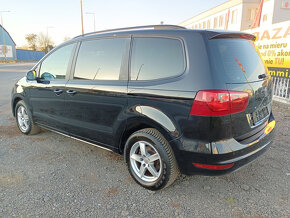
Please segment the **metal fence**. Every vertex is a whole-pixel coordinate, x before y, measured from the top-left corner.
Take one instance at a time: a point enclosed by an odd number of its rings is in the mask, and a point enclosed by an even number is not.
[[[20,49],[16,49],[16,54],[18,62],[19,61],[37,61],[41,59],[45,54],[45,52],[41,51],[36,51]]]
[[[274,101],[275,100],[286,103],[290,104],[290,79],[288,78],[276,77],[272,77],[273,81]]]

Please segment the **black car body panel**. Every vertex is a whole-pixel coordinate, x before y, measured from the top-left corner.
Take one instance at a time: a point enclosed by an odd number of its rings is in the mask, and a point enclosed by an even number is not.
[[[157,30],[139,30],[94,34],[75,38],[53,50],[31,69],[35,71],[40,78],[41,64],[50,55],[60,48],[73,43],[74,47],[70,55],[65,75],[62,79],[49,81],[47,84],[40,80],[30,81],[24,78],[17,82],[12,92],[12,101],[13,115],[16,102],[21,99],[25,101],[31,111],[36,124],[110,149],[122,154],[126,140],[134,131],[149,127],[158,129],[169,142],[173,150],[181,172],[187,174],[220,174],[233,171],[253,159],[264,151],[272,141],[274,132],[263,133],[269,121],[275,121],[271,111],[272,93],[272,81],[270,76],[260,79],[256,76],[266,72],[255,72],[255,81],[233,81],[228,79],[219,67],[215,65],[218,58],[212,46],[214,40],[251,40],[252,35],[236,32],[214,31],[155,29]],[[159,79],[147,80],[132,80],[131,70],[134,41],[141,38],[166,39],[177,40],[182,48],[184,60],[184,70],[176,75]],[[86,40],[106,39],[128,38],[124,55],[121,63],[119,80],[73,79],[80,46]],[[246,109],[242,112],[221,116],[199,116],[190,114],[191,109],[197,93],[202,90],[226,90],[247,92],[249,96],[249,101]],[[198,163],[220,165],[227,163],[236,163],[232,168],[224,170],[207,170],[194,167],[192,163]],[[268,113],[257,122],[252,123],[255,112],[263,107],[267,108]],[[243,65],[237,60],[238,65],[243,70]]]

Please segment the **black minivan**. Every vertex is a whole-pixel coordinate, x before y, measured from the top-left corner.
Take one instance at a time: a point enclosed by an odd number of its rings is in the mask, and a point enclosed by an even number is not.
[[[27,75],[16,83],[12,92],[12,109],[20,131],[25,134],[34,134],[39,132],[40,126],[57,132],[124,155],[130,173],[137,183],[148,189],[157,190],[168,186],[173,183],[180,173],[188,175],[198,174],[209,175],[219,175],[234,171],[255,159],[268,148],[273,139],[275,122],[272,112],[272,81],[254,45],[255,36],[246,33],[208,30],[191,30],[172,25],[158,25],[116,29],[91,33],[79,36],[58,46],[37,63]]]

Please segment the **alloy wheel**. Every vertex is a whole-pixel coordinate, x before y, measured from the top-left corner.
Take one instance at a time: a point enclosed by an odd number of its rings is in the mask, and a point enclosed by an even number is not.
[[[18,107],[17,112],[17,119],[19,127],[20,128],[22,132],[26,132],[29,129],[30,123],[28,114],[24,106],[22,106],[22,105]]]
[[[131,147],[130,154],[130,163],[133,170],[136,175],[142,180],[146,182],[154,182],[160,177],[162,170],[162,161],[160,156],[157,150],[149,142],[143,141],[138,141]]]

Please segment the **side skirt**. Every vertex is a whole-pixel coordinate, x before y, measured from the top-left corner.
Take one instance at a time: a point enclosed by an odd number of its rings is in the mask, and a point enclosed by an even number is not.
[[[56,133],[70,138],[86,143],[102,149],[112,152],[119,154],[119,153],[111,149],[95,144],[81,139],[77,138],[73,136],[68,135],[64,133],[60,132],[56,130],[54,130],[40,124],[36,124],[39,126],[40,126],[40,127],[45,129]]]

